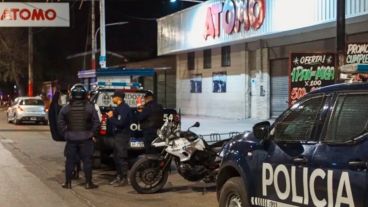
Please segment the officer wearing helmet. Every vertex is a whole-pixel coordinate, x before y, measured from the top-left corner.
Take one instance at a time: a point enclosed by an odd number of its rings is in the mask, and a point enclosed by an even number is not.
[[[58,128],[60,132],[66,140],[65,153],[66,157],[65,172],[65,183],[61,186],[64,188],[71,189],[71,182],[73,175],[73,170],[78,157],[83,161],[83,168],[85,175],[86,182],[85,186],[86,190],[99,187],[92,182],[92,159],[94,147],[93,137],[99,126],[99,119],[96,111],[93,105],[86,99],[87,95],[86,89],[80,84],[76,84],[71,89],[71,98],[69,103],[62,108],[58,116]]]
[[[157,137],[157,129],[158,129],[162,126],[163,122],[163,107],[155,101],[153,93],[151,91],[147,91],[144,96],[144,101],[145,103],[142,110],[138,109],[139,113],[138,118],[143,134],[146,154],[152,154],[156,153],[156,151],[151,145],[152,141]]]
[[[130,126],[132,118],[132,113],[131,109],[127,103],[125,103],[124,99],[125,95],[123,91],[116,90],[112,96],[112,102],[118,106],[115,109],[115,110],[107,112],[108,120],[108,124],[114,129],[112,129],[114,136],[114,146],[113,150],[115,166],[116,167],[117,175],[115,179],[109,183],[116,187],[123,186],[127,184],[128,163],[127,161],[129,140],[131,131],[130,130]]]

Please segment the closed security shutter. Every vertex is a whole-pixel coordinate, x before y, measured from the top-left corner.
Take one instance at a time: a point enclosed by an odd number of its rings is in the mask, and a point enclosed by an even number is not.
[[[288,70],[288,59],[278,59],[276,60],[271,60],[271,117],[273,118],[277,118],[284,110],[288,108],[288,74],[287,76]]]

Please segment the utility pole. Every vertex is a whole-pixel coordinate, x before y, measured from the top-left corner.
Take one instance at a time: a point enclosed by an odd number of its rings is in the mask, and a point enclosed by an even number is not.
[[[345,0],[337,0],[337,8],[336,27],[336,41],[337,65],[337,69],[335,79],[335,81],[339,81],[340,75],[339,68],[343,65],[345,64],[345,51],[346,43],[345,24]]]
[[[29,27],[28,30],[28,96],[33,96],[33,34],[32,27]]]
[[[101,68],[106,68],[106,47],[105,30],[105,0],[100,0],[100,47],[101,49],[99,61]]]
[[[96,54],[95,56],[96,47],[95,33],[95,0],[92,0],[91,3],[91,36],[91,46],[92,54],[91,67],[94,71],[96,68]]]

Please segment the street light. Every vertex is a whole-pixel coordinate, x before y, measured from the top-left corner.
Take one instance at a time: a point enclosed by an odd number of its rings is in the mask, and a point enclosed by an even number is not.
[[[100,28],[99,26],[95,32],[94,37],[94,39],[96,47],[95,47],[93,52],[92,50],[92,64],[94,64],[95,66],[96,62],[95,54],[97,50],[97,35],[100,30]],[[115,23],[111,23],[105,24],[105,28],[111,26],[123,25],[128,23],[130,22],[113,22]]]

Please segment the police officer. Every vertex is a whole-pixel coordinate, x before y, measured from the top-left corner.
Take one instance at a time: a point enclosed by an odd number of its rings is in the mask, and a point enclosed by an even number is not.
[[[123,91],[116,90],[112,96],[113,103],[117,105],[114,111],[107,112],[108,120],[110,126],[112,126],[114,135],[114,150],[113,148],[114,160],[117,173],[116,178],[109,184],[116,186],[116,187],[126,185],[127,183],[128,164],[127,159],[128,154],[127,152],[129,143],[130,133],[130,126],[132,118],[132,112],[128,104],[125,103],[124,100],[125,95]]]
[[[158,129],[162,126],[163,122],[163,107],[155,101],[153,93],[151,91],[147,91],[144,96],[144,99],[145,103],[142,111],[139,113],[138,118],[143,134],[146,153],[147,154],[152,154],[156,153],[156,151],[151,145],[152,141],[157,137],[157,129]]]
[[[78,157],[83,161],[83,168],[85,175],[86,182],[85,186],[86,190],[99,187],[92,182],[92,159],[94,148],[93,137],[99,126],[99,120],[94,106],[90,104],[86,98],[87,92],[82,84],[76,84],[71,89],[71,99],[69,103],[62,108],[58,116],[58,128],[60,132],[66,140],[65,153],[66,157],[65,172],[65,183],[61,186],[64,188],[70,189],[73,170]]]

